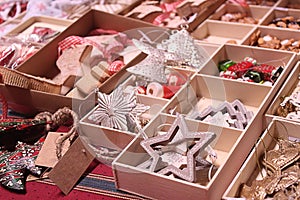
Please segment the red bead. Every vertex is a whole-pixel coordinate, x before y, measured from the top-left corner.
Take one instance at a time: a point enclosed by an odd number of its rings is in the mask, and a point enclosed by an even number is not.
[[[165,98],[169,99],[173,97],[176,92],[180,89],[180,86],[163,86],[163,98]]]
[[[139,86],[136,90],[138,94],[146,94],[146,88],[142,86]]]

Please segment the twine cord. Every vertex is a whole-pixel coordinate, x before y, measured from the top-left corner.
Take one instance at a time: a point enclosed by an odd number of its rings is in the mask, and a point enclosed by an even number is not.
[[[62,135],[62,137],[59,137],[57,141],[56,142],[56,154],[58,159],[60,159],[62,155],[62,147],[64,143],[68,138],[71,143],[76,139],[77,135],[78,137],[77,130],[79,122],[78,116],[75,112],[70,109],[66,107],[65,107],[58,110],[53,114],[49,112],[43,112],[39,114],[34,118],[37,119],[44,119],[48,123],[46,127],[47,132],[51,130],[53,130],[60,126],[65,125],[69,122],[70,119],[74,120],[73,121],[71,128],[68,132]]]

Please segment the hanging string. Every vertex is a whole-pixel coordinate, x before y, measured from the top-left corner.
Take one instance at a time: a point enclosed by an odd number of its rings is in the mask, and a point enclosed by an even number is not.
[[[60,126],[65,125],[72,119],[73,123],[71,126],[70,130],[61,137],[56,141],[56,154],[58,159],[61,158],[62,148],[62,147],[64,143],[68,138],[71,143],[72,143],[78,135],[77,132],[79,121],[78,117],[76,113],[70,109],[66,107],[65,107],[58,110],[53,114],[49,112],[42,112],[35,116],[35,119],[44,119],[49,124],[46,128],[47,132],[48,131],[52,130]]]

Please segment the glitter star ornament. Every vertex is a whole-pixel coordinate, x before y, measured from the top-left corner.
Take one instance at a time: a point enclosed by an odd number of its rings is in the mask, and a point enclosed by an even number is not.
[[[183,28],[184,29],[178,30],[173,30],[169,38],[163,41],[157,45],[157,48],[168,52],[176,55],[176,60],[179,61],[184,64],[195,68],[200,68],[209,57],[205,50],[201,47],[195,44],[194,40],[189,34],[187,30]]]
[[[164,153],[165,155],[166,153],[169,158],[172,152],[172,158],[180,157],[177,163],[176,159],[164,167],[160,169],[157,173],[167,175],[172,174],[185,180],[192,182],[196,181],[196,164],[195,157],[207,147],[216,137],[215,133],[209,132],[193,132],[189,131],[187,125],[183,116],[178,113],[174,122],[166,134],[160,135],[150,138],[146,139],[141,142],[141,145],[145,150],[152,158],[152,162],[149,168],[150,171],[157,171],[157,165],[162,162]],[[179,165],[176,164],[179,162]]]
[[[139,63],[127,69],[127,71],[136,75],[142,76],[148,81],[156,81],[162,83],[166,83],[167,81],[165,73],[165,67],[168,62],[175,63],[179,66],[182,65],[186,65],[195,68],[200,68],[209,57],[205,50],[201,47],[195,44],[194,40],[189,34],[187,30],[183,28],[182,30],[178,30],[172,31],[170,37],[167,39],[162,41],[162,43],[158,43],[155,47],[135,39],[132,40],[136,47],[144,53],[148,55],[146,58]]]
[[[166,83],[167,79],[165,73],[165,66],[164,64],[165,60],[174,60],[176,59],[176,55],[171,53],[169,53],[163,50],[160,50],[148,44],[147,44],[135,39],[131,40],[139,50],[148,55],[146,58],[139,63],[127,69],[128,72],[144,77],[146,80],[151,81],[156,81],[162,83]]]

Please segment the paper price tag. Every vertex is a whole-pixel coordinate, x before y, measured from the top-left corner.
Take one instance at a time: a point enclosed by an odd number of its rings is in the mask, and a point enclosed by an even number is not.
[[[52,168],[57,164],[58,160],[56,153],[56,141],[58,141],[60,137],[67,133],[53,132],[49,132],[43,145],[35,162],[36,165],[41,166],[50,167]],[[70,146],[70,144],[69,140],[66,140],[63,145],[62,148],[62,154],[63,156]]]
[[[49,178],[61,189],[64,194],[68,194],[72,189],[89,166],[95,158],[95,154],[93,154],[85,148],[85,147],[82,140],[78,137],[65,154],[50,172],[49,174]]]

